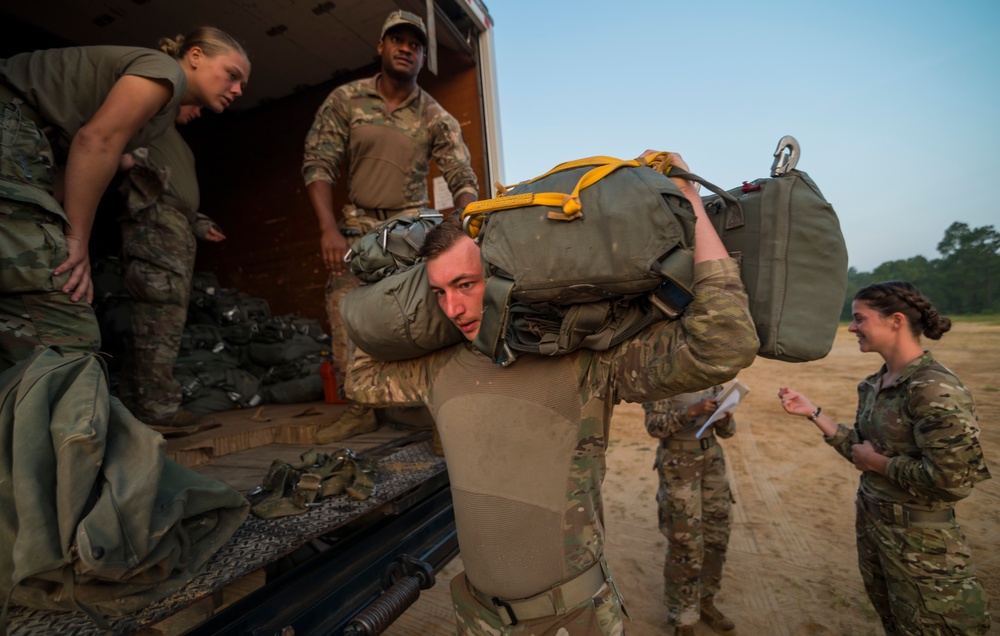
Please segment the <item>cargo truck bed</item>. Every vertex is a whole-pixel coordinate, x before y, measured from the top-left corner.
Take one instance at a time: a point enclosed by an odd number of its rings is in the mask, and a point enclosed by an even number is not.
[[[390,585],[385,572],[400,570],[392,564],[402,557],[428,564],[427,572],[436,572],[458,553],[444,460],[433,453],[429,429],[403,428],[384,421],[379,429],[321,446],[312,443],[318,430],[335,421],[344,407],[322,403],[268,406],[261,409],[229,412],[203,419],[219,426],[187,436],[168,437],[167,455],[179,463],[225,482],[246,495],[258,485],[275,458],[297,463],[302,453],[313,448],[330,453],[343,447],[377,459],[379,470],[374,496],[360,501],[341,495],[322,500],[321,505],[299,515],[265,521],[250,514],[227,543],[210,560],[204,572],[178,592],[134,614],[108,619],[116,634],[162,634],[281,633],[290,626],[296,635],[341,633],[348,621]],[[10,635],[52,633],[85,635],[105,633],[83,613],[50,612],[11,606],[8,627]]]

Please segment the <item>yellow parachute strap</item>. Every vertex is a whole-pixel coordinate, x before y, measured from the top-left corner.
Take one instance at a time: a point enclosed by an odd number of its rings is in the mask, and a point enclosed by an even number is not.
[[[667,175],[672,167],[669,161],[671,153],[667,152],[659,152],[645,157],[641,157],[637,160],[647,162],[648,165],[662,174]]]
[[[545,178],[553,174],[564,171],[577,168],[591,166],[599,166],[617,163],[622,160],[608,156],[591,156],[593,157],[584,158],[562,163],[554,167],[544,174],[524,182],[523,184],[531,183]]]
[[[539,205],[560,208],[562,212],[550,212],[547,217],[554,220],[569,221],[583,217],[580,199],[580,191],[596,183],[619,168],[649,166],[665,174],[669,169],[669,165],[661,166],[669,160],[669,153],[661,152],[654,155],[630,160],[622,160],[605,156],[596,156],[563,163],[544,174],[521,184],[534,182],[553,174],[578,167],[597,166],[584,174],[570,194],[558,193],[528,193],[510,196],[505,196],[509,188],[496,184],[498,196],[493,199],[476,201],[467,205],[461,214],[467,233],[475,239],[481,230],[484,214],[510,209]]]
[[[521,208],[536,205],[543,205],[561,208],[570,196],[562,193],[525,193],[511,196],[500,196],[496,198],[476,201],[469,203],[462,212],[463,223],[468,234],[473,238],[477,238],[486,214],[508,209]]]

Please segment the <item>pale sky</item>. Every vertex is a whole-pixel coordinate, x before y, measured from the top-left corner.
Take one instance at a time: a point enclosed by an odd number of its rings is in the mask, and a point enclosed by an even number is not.
[[[995,193],[1000,157],[1000,0],[958,0],[948,3],[919,0],[774,1],[698,0],[692,3],[663,0],[486,0],[496,26],[494,34],[506,183],[510,184],[536,176],[564,161],[599,154],[631,159],[646,149],[680,151],[695,172],[727,189],[768,174],[778,140],[788,133],[797,138],[803,151],[797,168],[810,174],[839,214],[852,266],[866,272],[886,261],[916,256],[939,257],[936,246],[952,221],[1000,228],[1000,200]]]

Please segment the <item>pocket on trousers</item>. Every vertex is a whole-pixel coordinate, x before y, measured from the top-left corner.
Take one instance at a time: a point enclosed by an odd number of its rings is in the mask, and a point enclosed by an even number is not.
[[[3,201],[0,205],[0,293],[20,293],[57,291],[68,277],[68,273],[54,278],[51,271],[68,258],[65,237],[59,224],[40,221],[40,214],[24,213],[18,209],[21,205]]]
[[[181,293],[177,286],[177,276],[161,268],[141,260],[133,260],[128,264],[123,283],[126,290],[134,301],[141,302],[167,304],[179,304],[181,299]]]

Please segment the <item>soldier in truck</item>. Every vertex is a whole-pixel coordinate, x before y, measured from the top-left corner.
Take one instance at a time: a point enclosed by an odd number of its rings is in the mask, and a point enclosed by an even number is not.
[[[320,107],[306,139],[302,172],[320,229],[322,259],[330,273],[326,290],[326,305],[331,328],[334,371],[340,387],[344,386],[348,339],[339,311],[340,301],[361,282],[348,272],[344,257],[354,240],[380,221],[428,207],[427,174],[432,158],[442,172],[458,210],[478,197],[478,184],[458,121],[417,85],[417,77],[425,61],[427,33],[423,20],[409,11],[392,11],[384,22],[377,48],[381,61],[380,74],[337,87]],[[336,425],[318,432],[317,443],[331,442],[323,432],[339,433],[347,423],[355,432],[367,432],[378,427],[372,408],[354,402]],[[340,163],[349,157],[348,202],[341,211],[334,208],[333,187],[340,177]]]

